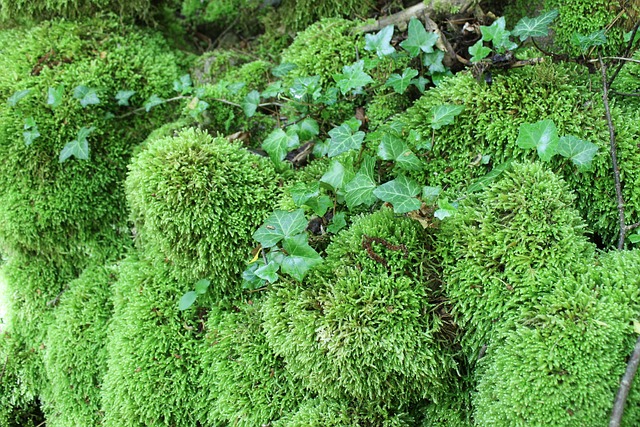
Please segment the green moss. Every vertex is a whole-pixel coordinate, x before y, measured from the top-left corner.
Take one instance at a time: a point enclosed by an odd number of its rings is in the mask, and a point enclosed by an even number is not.
[[[315,22],[324,18],[365,18],[372,9],[374,5],[371,0],[348,0],[344,1],[338,0],[322,0],[318,1],[306,0],[282,0],[277,10],[283,14],[281,19],[287,29],[295,31],[301,31],[305,30]],[[328,36],[325,41],[332,40]]]
[[[247,257],[254,245],[251,235],[273,209],[277,196],[277,176],[268,160],[251,153],[223,138],[213,138],[205,132],[187,128],[176,137],[166,137],[151,142],[132,162],[126,185],[132,220],[136,223],[139,245],[148,253],[173,265],[177,275],[188,283],[208,276],[213,283],[209,290],[218,298],[239,291],[238,279]]]
[[[0,241],[11,248],[36,252],[47,256],[76,250],[99,233],[120,229],[126,221],[124,191],[122,183],[132,149],[147,136],[148,132],[172,115],[173,106],[165,105],[150,113],[114,119],[108,118],[126,113],[129,109],[117,105],[114,96],[120,90],[136,90],[131,104],[138,105],[153,94],[166,98],[171,94],[170,82],[179,76],[178,59],[157,35],[122,26],[114,19],[100,21],[94,20],[71,23],[62,21],[45,23],[30,30],[6,30],[0,33],[0,45],[4,46],[0,64],[5,71],[0,77],[0,98],[7,99],[18,90],[31,89],[31,93],[14,107],[3,108],[0,114],[0,182]],[[75,139],[80,127],[96,127],[88,138],[90,150],[87,162],[73,158],[59,164],[59,153],[66,144]],[[83,108],[73,96],[74,89],[81,84],[99,90],[100,105]],[[34,118],[41,136],[27,146],[23,138],[25,118]],[[48,88],[63,85],[64,93],[61,105],[54,109],[45,104]]]
[[[437,246],[444,263],[443,279],[445,292],[451,303],[456,322],[465,333],[462,343],[464,352],[473,361],[482,347],[494,345],[522,312],[551,290],[552,283],[540,279],[564,269],[580,270],[580,264],[591,262],[594,249],[583,235],[584,223],[572,205],[574,197],[561,179],[538,163],[515,163],[512,170],[478,196],[466,200],[453,216],[442,223]]]
[[[280,417],[296,408],[304,393],[301,387],[292,379],[292,375],[286,371],[283,360],[274,354],[267,344],[261,325],[262,321],[260,310],[262,303],[255,301],[240,304],[237,310],[210,317],[207,323],[206,350],[201,359],[207,373],[201,379],[200,387],[204,390],[208,390],[212,403],[208,408],[208,421],[210,426],[222,421],[235,426],[252,426],[269,425]]]
[[[476,426],[518,426],[541,425],[568,426],[598,426],[607,425],[619,380],[624,372],[629,349],[628,338],[632,333],[630,324],[620,313],[625,311],[623,307],[610,300],[599,298],[591,283],[564,273],[552,282],[554,291],[545,296],[507,337],[504,344],[488,357],[486,371],[479,380],[477,394],[474,400]],[[632,421],[630,425],[637,425],[638,419]]]
[[[183,312],[178,310],[178,300],[186,291],[191,290],[192,284],[176,280],[168,266],[161,261],[156,263],[132,257],[121,263],[118,280],[113,289],[114,314],[109,327],[107,344],[107,369],[102,388],[102,401],[105,414],[103,424],[107,427],[171,426],[180,427],[194,426],[206,412],[207,397],[205,392],[197,387],[202,376],[211,374],[204,371],[201,359],[204,342],[203,322],[207,322],[207,309],[193,309]]]
[[[48,332],[45,342],[44,366],[51,388],[45,400],[45,410],[48,426],[83,426],[100,425],[102,418],[100,392],[102,377],[106,373],[107,353],[106,343],[107,325],[112,313],[111,285],[115,280],[114,269],[100,266],[87,268],[78,279],[68,283],[66,290],[61,296],[59,304],[54,313],[54,318],[48,327]]]
[[[545,63],[494,76],[492,85],[479,84],[471,75],[461,73],[430,90],[411,107],[400,119],[407,124],[407,129],[416,129],[425,141],[431,141],[434,132],[430,126],[431,108],[444,104],[464,105],[465,109],[456,119],[455,123],[436,131],[433,150],[429,153],[416,149],[419,153],[426,154],[427,161],[423,172],[413,175],[420,183],[433,186],[439,185],[451,192],[451,199],[459,197],[460,191],[488,172],[492,167],[511,159],[522,160],[537,157],[535,150],[523,150],[516,145],[520,125],[546,119],[554,120],[560,135],[570,134],[598,145],[599,149],[591,171],[581,173],[569,162],[557,155],[551,163],[551,168],[558,171],[577,195],[577,206],[592,231],[607,245],[617,237],[618,218],[614,184],[609,153],[609,135],[600,93],[590,90],[584,71],[568,64]],[[612,112],[623,180],[623,193],[629,222],[635,222],[640,212],[640,201],[636,190],[640,182],[640,153],[637,149],[637,136],[640,132],[637,110],[628,111],[613,105]],[[472,162],[479,154],[492,156],[490,166],[476,165]]]
[[[132,1],[120,0],[47,0],[32,2],[25,0],[0,0],[0,21],[13,21],[24,22],[30,20],[46,20],[58,18],[79,19],[107,12],[111,12],[127,18],[149,18],[151,14],[151,2],[147,0],[136,0]]]
[[[385,93],[376,96],[366,105],[366,114],[369,121],[370,128],[374,129],[384,123],[388,119],[396,114],[406,110],[410,106],[411,102],[407,96],[395,93]]]
[[[437,397],[451,378],[455,364],[448,346],[447,325],[434,301],[438,297],[428,255],[429,237],[415,221],[393,215],[391,210],[384,209],[373,214],[357,218],[349,230],[339,234],[327,249],[327,257],[322,267],[311,273],[302,285],[282,282],[269,293],[264,309],[264,329],[269,343],[278,355],[283,356],[291,373],[304,385],[324,397],[353,399],[386,408],[412,404],[420,399]]]
[[[241,32],[241,29],[250,30],[251,33],[255,32],[258,15],[264,13],[261,0],[183,0],[181,12],[192,25],[204,25],[211,26],[219,31],[218,32],[232,28],[235,33]]]

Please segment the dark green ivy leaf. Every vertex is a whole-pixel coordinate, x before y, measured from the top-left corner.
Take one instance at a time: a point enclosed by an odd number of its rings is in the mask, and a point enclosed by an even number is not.
[[[74,156],[78,159],[83,160],[89,160],[89,147],[87,137],[96,129],[93,127],[88,128],[82,127],[78,132],[76,139],[71,141],[64,146],[59,156],[59,162],[62,163],[72,156]]]
[[[377,197],[372,193],[376,188],[376,184],[374,178],[375,159],[367,155],[364,158],[360,169],[353,179],[347,183],[344,189],[345,193],[345,201],[349,209],[363,204],[367,206],[370,206],[377,201]]]
[[[534,18],[524,17],[518,22],[512,32],[514,36],[519,37],[522,42],[529,37],[546,37],[549,32],[549,25],[558,15],[558,11],[554,9],[546,12]]]
[[[259,105],[260,101],[260,94],[257,90],[253,90],[248,93],[245,97],[242,102],[242,107],[244,112],[247,117],[252,117],[255,113]]]
[[[319,182],[308,183],[299,182],[294,185],[289,191],[293,201],[296,206],[299,207],[303,206],[309,199],[319,196]]]
[[[328,210],[334,206],[333,200],[329,196],[325,195],[323,195],[316,197],[312,198],[307,201],[306,204],[308,206],[313,210],[314,214],[320,217],[324,216]]]
[[[375,196],[384,201],[392,204],[395,213],[406,213],[421,208],[422,202],[415,197],[420,193],[421,189],[419,185],[414,181],[401,174],[395,179],[379,186],[372,192]]]
[[[378,148],[378,154],[381,159],[386,160],[395,161],[399,168],[406,170],[420,170],[423,166],[419,159],[408,147],[404,140],[390,133],[386,133],[381,137],[381,142]]]
[[[605,30],[600,30],[590,34],[586,36],[576,33],[572,37],[571,42],[585,52],[592,47],[599,46],[606,44],[607,38],[605,34]]]
[[[447,71],[442,61],[443,61],[445,55],[443,51],[437,50],[430,53],[426,53],[423,55],[424,61],[424,65],[428,67],[430,74],[443,73]]]
[[[289,91],[292,96],[297,100],[304,100],[305,96],[308,96],[314,100],[317,100],[321,95],[320,76],[313,76],[311,77],[299,77],[295,78],[291,87]]]
[[[412,18],[409,23],[408,28],[408,38],[400,44],[404,49],[408,51],[411,56],[415,57],[419,55],[421,51],[426,53],[430,53],[434,52],[433,47],[439,38],[438,34],[426,31],[422,23],[417,18]]]
[[[512,50],[517,48],[517,44],[513,43],[509,38],[511,34],[510,32],[506,30],[506,22],[504,17],[500,17],[490,26],[480,26],[483,40],[488,42],[491,41],[495,49],[500,52],[504,52],[506,50]]]
[[[31,91],[31,89],[24,89],[26,90],[21,90],[17,91],[7,99],[8,104],[13,107],[14,106],[16,106],[19,101],[27,96]]]
[[[78,85],[74,90],[73,94],[74,98],[78,99],[83,108],[89,105],[96,105],[100,103],[100,100],[97,93],[96,89],[87,87],[83,85]]]
[[[274,283],[278,280],[278,276],[277,272],[281,266],[277,262],[271,261],[267,264],[261,266],[255,270],[254,274],[258,277],[269,282],[270,283]]]
[[[272,69],[271,73],[276,77],[277,77],[281,78],[286,76],[289,72],[297,68],[296,64],[286,62],[280,64]]]
[[[430,82],[428,78],[425,78],[424,76],[420,76],[416,79],[412,79],[410,84],[414,84],[422,94],[425,92],[426,85]]]
[[[362,143],[366,134],[361,131],[355,132],[349,124],[346,122],[328,132],[331,138],[331,142],[327,153],[329,157],[334,157],[344,152],[354,149],[360,149]]]
[[[394,31],[394,25],[388,25],[377,33],[375,35],[371,34],[365,34],[365,49],[369,51],[375,51],[378,57],[382,57],[390,55],[395,53],[395,48],[390,44]]]
[[[283,91],[282,85],[282,81],[279,80],[275,82],[268,85],[266,89],[262,92],[261,96],[266,99],[267,98],[275,98],[279,96]]]
[[[136,92],[137,91],[129,90],[121,90],[119,91],[118,91],[115,97],[119,106],[129,106],[129,100]]]
[[[294,129],[288,129],[287,132],[279,128],[269,134],[262,144],[262,148],[268,153],[274,164],[281,164],[289,151],[298,147],[299,145],[299,138]]]
[[[364,86],[373,82],[373,78],[364,71],[364,61],[360,60],[352,65],[343,67],[343,73],[334,75],[334,79],[339,89],[341,90],[342,94],[346,94],[352,91],[359,92]]]
[[[511,165],[511,160],[494,167],[492,170],[482,177],[481,177],[468,187],[467,191],[470,193],[480,191],[487,187],[497,179],[505,170],[509,169]]]
[[[395,92],[400,94],[404,93],[413,80],[412,79],[418,75],[418,71],[412,68],[406,68],[401,75],[396,73],[392,74],[386,82],[384,86],[393,88]]]
[[[253,234],[253,238],[261,244],[263,248],[269,248],[274,246],[284,238],[293,236],[303,232],[308,227],[308,222],[301,208],[291,212],[280,210],[274,211],[271,215],[257,231]]]
[[[331,222],[327,228],[327,232],[335,234],[337,233],[346,226],[346,216],[345,212],[339,212],[334,215],[331,221]]]
[[[299,136],[300,140],[307,141],[312,139],[319,134],[320,131],[319,126],[317,121],[312,118],[308,117],[293,126]]]
[[[155,94],[154,94],[149,97],[149,99],[143,104],[143,108],[144,106],[146,112],[148,112],[154,107],[164,103],[165,101],[157,95]]]
[[[175,80],[173,83],[173,87],[175,91],[184,94],[191,92],[192,88],[192,82],[191,78],[189,74],[185,74],[181,76],[179,80]]]
[[[308,243],[308,236],[305,233],[285,238],[283,242],[283,248],[287,255],[283,259],[281,265],[282,272],[290,275],[299,281],[303,280],[309,270],[322,262],[322,258]]]
[[[460,105],[444,104],[445,105],[435,106],[431,111],[431,127],[436,130],[440,129],[442,127],[453,123],[456,117],[464,110],[464,106]]]

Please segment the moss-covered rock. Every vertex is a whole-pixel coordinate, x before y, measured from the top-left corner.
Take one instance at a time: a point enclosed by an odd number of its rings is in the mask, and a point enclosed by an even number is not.
[[[81,19],[86,17],[109,12],[131,19],[136,18],[149,19],[152,12],[152,2],[148,0],[135,0],[131,1],[123,0],[46,0],[35,2],[30,2],[26,0],[0,0],[0,22],[7,21],[28,22],[29,19],[38,21],[58,18],[75,19]]]
[[[269,160],[255,155],[223,138],[214,138],[202,131],[187,129],[175,137],[167,137],[151,142],[132,162],[126,184],[128,198],[140,245],[147,253],[173,265],[176,275],[187,282],[192,282],[208,276],[212,282],[209,291],[218,298],[239,291],[239,275],[244,269],[244,262],[254,245],[252,234],[273,209],[277,196],[278,178]]]
[[[366,18],[367,14],[372,10],[374,1],[368,0],[348,0],[344,1],[338,0],[321,0],[317,1],[307,0],[282,0],[279,7],[279,11],[283,14],[282,21],[287,28],[294,31],[301,31],[306,29],[316,21],[326,18]],[[326,38],[325,41],[331,40]]]
[[[474,360],[484,346],[492,346],[520,315],[541,297],[552,290],[553,283],[540,278],[565,270],[583,271],[593,258],[594,248],[583,235],[584,223],[572,204],[574,197],[564,181],[538,163],[514,163],[513,169],[479,195],[465,200],[453,216],[442,223],[437,248],[443,259],[443,276],[445,294],[450,301],[456,322],[464,331],[463,350],[470,360]]]
[[[102,378],[106,371],[107,356],[106,339],[108,322],[112,314],[111,287],[116,278],[114,268],[98,266],[86,269],[79,278],[68,283],[66,291],[61,296],[45,341],[44,367],[51,386],[44,400],[48,426],[87,426],[100,425],[103,417],[100,393]]]
[[[283,357],[291,373],[308,388],[323,397],[352,400],[399,411],[423,398],[434,398],[440,394],[454,375],[455,363],[448,345],[451,330],[442,307],[437,302],[438,296],[430,253],[429,235],[414,221],[396,216],[387,208],[375,213],[358,218],[349,230],[340,233],[327,249],[327,258],[322,266],[310,274],[302,284],[282,282],[269,292],[263,311],[265,335],[275,352]]]
[[[117,282],[114,286],[113,300],[114,314],[108,330],[107,351],[107,369],[102,388],[102,401],[104,413],[103,425],[110,427],[173,426],[178,427],[194,426],[206,414],[207,394],[198,387],[201,376],[210,374],[205,371],[200,359],[204,344],[204,334],[203,326],[207,319],[207,310],[194,308],[183,312],[178,309],[178,300],[193,285],[175,280],[169,267],[161,261],[153,262],[133,256],[121,263]]]
[[[171,83],[179,74],[179,59],[158,35],[122,25],[115,19],[70,22],[62,21],[46,22],[29,30],[7,30],[0,32],[0,45],[4,46],[0,64],[5,71],[0,77],[0,98],[7,99],[20,90],[31,91],[14,106],[7,105],[0,113],[0,197],[0,242],[16,250],[37,252],[45,256],[75,251],[99,234],[118,233],[126,223],[126,207],[122,183],[132,149],[146,138],[148,132],[171,116],[173,106],[164,105],[147,114],[134,114],[123,117],[131,108],[119,106],[114,97],[120,90],[131,90],[136,92],[131,99],[131,105],[140,105],[153,94],[166,98],[171,94]],[[58,157],[66,144],[77,139],[81,128],[93,129],[87,137],[89,148],[88,161],[72,157],[61,164]],[[83,106],[73,94],[82,87],[95,89],[100,104]],[[40,136],[27,145],[24,138],[25,121],[33,120]],[[49,89],[62,88],[61,103],[55,107],[47,104]]]

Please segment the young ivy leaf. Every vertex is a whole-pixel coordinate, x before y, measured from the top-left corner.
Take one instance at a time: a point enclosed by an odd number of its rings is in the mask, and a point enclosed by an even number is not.
[[[201,114],[208,109],[209,105],[208,103],[204,101],[199,99],[198,97],[194,97],[187,105],[188,112],[191,117],[196,118]]]
[[[179,80],[175,80],[173,83],[173,89],[177,92],[184,94],[191,92],[192,88],[192,82],[191,78],[189,74],[185,74],[181,76]]]
[[[289,72],[297,68],[295,64],[287,62],[283,63],[282,63],[277,66],[273,68],[271,72],[273,76],[281,78],[286,76]]]
[[[130,90],[122,90],[118,91],[115,97],[118,102],[116,103],[120,106],[129,106],[129,101],[132,96],[136,93],[136,91]]]
[[[426,53],[423,55],[424,61],[424,65],[428,67],[430,74],[442,73],[446,72],[446,69],[442,61],[443,61],[445,55],[443,51],[437,50],[431,53]]]
[[[234,82],[226,85],[226,89],[233,95],[235,95],[239,93],[246,85],[246,83],[242,82]]]
[[[269,155],[274,164],[281,164],[289,151],[298,147],[299,145],[299,138],[294,129],[288,129],[287,132],[279,128],[270,133],[263,142],[262,147]]]
[[[435,187],[429,186],[424,186],[422,192],[422,198],[425,203],[433,203],[437,200],[442,190],[443,189],[439,186]]]
[[[308,243],[308,237],[305,233],[300,234],[285,238],[283,242],[283,248],[287,255],[283,259],[281,265],[281,271],[293,277],[298,281],[302,281],[310,269],[322,262],[322,258]]]
[[[305,204],[310,207],[314,213],[316,215],[320,217],[324,216],[328,210],[330,208],[334,206],[333,200],[329,196],[325,195],[320,196],[309,199]]]
[[[83,108],[87,107],[89,105],[96,105],[100,103],[100,100],[97,93],[96,89],[87,87],[88,86],[80,85],[74,89],[73,94],[74,98],[78,99]]]
[[[30,118],[25,119],[24,130],[23,135],[26,146],[29,146],[37,138],[41,135],[38,130],[36,123],[33,117],[28,117]]]
[[[605,30],[600,30],[590,34],[586,36],[576,33],[572,37],[571,42],[585,52],[592,47],[599,46],[606,44],[607,38],[605,34]]]
[[[401,75],[396,73],[392,74],[386,82],[384,86],[393,88],[396,93],[401,94],[405,92],[408,87],[412,84],[412,79],[418,75],[418,71],[412,68],[406,68]]]
[[[17,91],[7,99],[7,103],[12,107],[16,106],[19,101],[27,96],[31,91],[31,89],[27,89],[23,90]]]
[[[527,149],[536,148],[539,156],[541,160],[547,162],[556,154],[559,141],[557,130],[553,121],[547,119],[532,124],[524,123],[520,126],[517,144],[520,148]]]
[[[49,105],[53,108],[57,108],[62,102],[63,97],[64,93],[64,86],[59,84],[56,88],[50,87],[48,88],[47,101],[47,105]]]
[[[390,133],[386,133],[381,137],[381,142],[378,148],[378,156],[384,160],[395,161],[399,168],[406,170],[420,170],[423,166],[420,160],[408,147],[404,140]]]
[[[331,142],[327,154],[330,157],[334,157],[344,152],[354,149],[360,149],[362,143],[366,134],[361,131],[354,132],[353,128],[348,123],[344,123],[328,132],[328,133],[331,138]]]
[[[636,233],[634,234],[628,236],[628,237],[631,243],[637,244],[635,243],[640,243],[640,233]]]
[[[289,90],[291,95],[297,100],[304,100],[305,96],[308,96],[314,100],[317,100],[321,95],[320,76],[313,76],[311,77],[299,77],[295,78],[292,85]]]
[[[545,37],[548,35],[549,31],[548,25],[558,16],[558,11],[554,9],[540,15],[534,18],[523,17],[516,25],[512,32],[513,36],[519,37],[522,42],[529,37]]]
[[[308,117],[291,127],[295,130],[299,137],[301,141],[307,141],[312,139],[319,134],[320,129],[317,121],[312,118]]]
[[[335,234],[337,233],[346,226],[346,216],[345,212],[339,212],[334,215],[331,221],[331,222],[327,228],[327,232]]]
[[[93,127],[87,128],[83,126],[78,132],[76,139],[71,141],[65,145],[59,155],[59,162],[62,163],[72,156],[74,156],[78,159],[84,160],[88,160],[89,156],[89,147],[87,137],[96,129]]]
[[[577,166],[579,171],[585,171],[590,169],[594,158],[598,150],[598,146],[588,141],[582,140],[572,135],[560,137],[557,148],[557,152],[564,157],[568,158]]]
[[[184,294],[180,300],[178,306],[179,310],[182,311],[189,309],[195,302],[197,298],[197,295],[195,291],[189,291]]]
[[[441,220],[453,215],[456,211],[457,207],[453,205],[449,202],[447,198],[443,198],[438,200],[438,205],[439,209],[434,212],[434,217],[435,217]]]
[[[268,85],[266,89],[261,93],[261,96],[266,99],[267,98],[275,98],[279,96],[283,91],[282,85],[282,81],[279,80],[275,82]]]
[[[143,104],[143,108],[144,106],[146,112],[149,112],[152,108],[166,102],[156,94],[154,94],[149,97],[149,99]]]
[[[506,22],[504,17],[500,17],[490,26],[480,26],[483,40],[488,42],[491,41],[496,50],[502,52],[505,50],[514,50],[518,45],[509,40],[510,32],[506,30]]]
[[[252,117],[255,113],[259,105],[260,101],[260,94],[257,90],[253,90],[248,93],[245,97],[242,102],[242,107],[244,112],[247,117]]]
[[[392,204],[395,213],[406,213],[421,208],[422,202],[415,197],[420,193],[421,189],[419,185],[414,181],[401,174],[395,179],[379,186],[372,192],[375,196],[384,201]]]
[[[423,77],[425,76],[420,76],[416,79],[412,79],[410,83],[416,86],[421,93],[425,92],[426,85],[430,82],[428,78]]]
[[[470,59],[471,62],[474,63],[478,62],[485,58],[490,54],[491,50],[490,48],[483,46],[483,40],[481,39],[468,49],[468,51],[472,56]]]
[[[364,71],[364,61],[360,60],[352,65],[343,67],[343,74],[334,74],[334,79],[338,87],[343,95],[348,93],[353,90],[358,92],[366,85],[374,82],[373,78]]]
[[[319,196],[319,183],[317,182],[307,184],[300,182],[290,188],[289,192],[295,205],[298,207],[305,205],[309,199]]]
[[[394,25],[389,25],[384,28],[374,35],[370,34],[365,34],[365,50],[371,51],[375,51],[378,57],[382,57],[390,55],[395,53],[395,48],[390,44],[394,31]]]
[[[302,233],[308,227],[308,222],[304,215],[303,209],[298,209],[292,212],[280,210],[274,211],[271,215],[257,231],[253,234],[253,238],[261,244],[263,248],[269,248],[274,246],[284,238],[293,236]]]
[[[195,283],[195,292],[200,295],[204,294],[207,292],[208,288],[210,285],[210,280],[206,279],[201,279]]]
[[[363,160],[360,169],[353,179],[347,183],[344,189],[345,193],[345,201],[349,209],[363,204],[369,207],[379,199],[372,193],[376,189],[376,184],[374,180],[374,170],[376,161],[373,157],[366,155]]]
[[[278,263],[272,260],[269,263],[258,268],[254,272],[255,276],[256,276],[271,283],[275,283],[279,278],[277,272],[281,266]]]
[[[431,126],[435,131],[446,125],[454,123],[456,117],[464,110],[464,105],[459,105],[446,104],[433,107],[431,111]]]
[[[422,23],[417,18],[412,18],[409,23],[408,28],[408,38],[400,44],[410,55],[411,57],[415,57],[419,55],[421,51],[426,53],[430,53],[434,52],[433,47],[439,38],[438,34],[426,31]]]

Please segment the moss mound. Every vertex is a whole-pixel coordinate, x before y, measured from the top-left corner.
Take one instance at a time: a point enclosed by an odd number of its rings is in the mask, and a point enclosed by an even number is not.
[[[175,137],[166,137],[151,142],[132,162],[126,184],[129,203],[141,246],[147,252],[174,265],[177,275],[188,282],[209,276],[213,283],[210,289],[217,297],[238,292],[238,276],[244,268],[244,263],[254,244],[251,235],[273,209],[277,192],[277,176],[270,162],[245,150],[223,138],[214,138],[202,131],[187,128]]]
[[[22,22],[30,20],[40,21],[58,18],[77,19],[109,12],[128,18],[150,18],[152,4],[151,0],[135,0],[131,1],[123,0],[47,0],[32,2],[25,0],[0,0],[0,21],[15,21]]]
[[[38,252],[44,256],[75,251],[98,234],[118,233],[126,220],[125,198],[122,183],[132,149],[171,114],[172,107],[165,105],[148,114],[114,118],[130,110],[118,105],[114,97],[121,90],[137,91],[130,100],[132,104],[141,103],[153,94],[166,98],[170,91],[169,83],[179,76],[178,58],[158,36],[132,27],[122,27],[115,19],[82,21],[74,23],[62,21],[47,22],[28,30],[7,30],[0,32],[0,45],[5,46],[0,64],[6,71],[0,78],[0,98],[7,99],[19,90],[31,91],[13,107],[8,106],[0,112],[0,184],[4,191],[0,192],[0,242],[17,250]],[[93,128],[88,137],[89,160],[81,160],[72,157],[61,164],[58,157],[67,143],[77,139],[81,128]],[[82,106],[73,93],[83,88],[94,88],[100,104]],[[34,121],[40,136],[27,145],[23,135],[27,119]],[[55,108],[45,102],[54,88],[63,90],[60,102]]]

